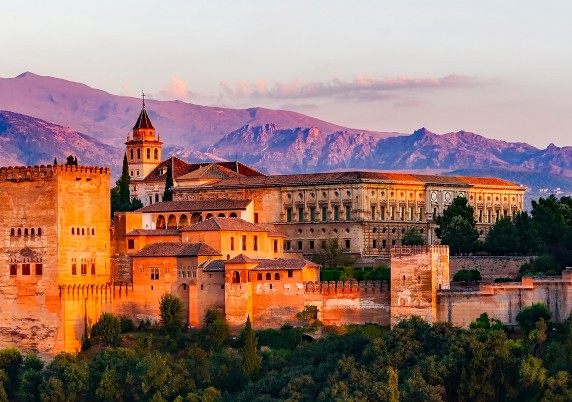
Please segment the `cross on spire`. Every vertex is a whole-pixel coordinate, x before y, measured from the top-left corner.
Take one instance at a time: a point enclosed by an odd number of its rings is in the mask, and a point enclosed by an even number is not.
[[[142,91],[142,105],[144,109],[145,107],[145,95],[143,89]]]

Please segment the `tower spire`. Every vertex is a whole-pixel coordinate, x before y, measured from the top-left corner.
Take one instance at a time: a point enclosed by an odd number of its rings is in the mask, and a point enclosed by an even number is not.
[[[142,88],[142,106],[144,110],[145,108],[145,94]]]

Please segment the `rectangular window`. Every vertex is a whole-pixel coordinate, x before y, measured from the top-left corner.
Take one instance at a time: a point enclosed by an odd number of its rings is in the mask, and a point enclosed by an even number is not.
[[[323,206],[321,209],[321,220],[325,222],[326,220],[327,222],[327,207]]]
[[[351,242],[350,239],[345,239],[345,247],[346,249],[350,249]]]
[[[374,220],[376,219],[376,214],[375,216],[376,211],[376,207],[375,206],[371,206],[371,219]]]
[[[315,207],[310,207],[310,221],[315,221]]]
[[[30,276],[30,264],[22,264],[22,275]]]
[[[244,252],[247,248],[247,237],[246,235],[242,235],[242,249]]]
[[[395,220],[395,207],[392,206],[390,209],[390,218],[391,220]]]
[[[310,250],[314,250],[315,246],[314,240],[310,240],[309,242],[309,246]]]
[[[381,208],[380,217],[381,220],[385,220],[386,209],[383,205]]]
[[[292,210],[291,208],[287,208],[286,211],[286,221],[288,222],[292,222]]]
[[[401,220],[404,221],[405,221],[406,216],[405,215],[405,207],[401,207]]]
[[[382,249],[386,249],[386,240],[383,240],[382,243]]]
[[[483,211],[481,210],[479,210],[479,215],[478,222],[481,223],[482,223],[483,219]]]
[[[153,197],[151,196],[149,196],[149,204],[152,204],[153,202]]]
[[[258,239],[257,235],[254,235],[253,238],[253,250],[257,251],[258,249]]]
[[[419,221],[423,221],[423,208],[419,208],[419,214],[418,219]]]
[[[134,239],[128,239],[128,248],[129,250],[133,250],[135,248],[134,243]]]
[[[96,275],[96,267],[94,263],[92,263],[91,266],[91,275]]]
[[[302,250],[303,248],[303,243],[302,241],[298,241],[297,243],[298,247],[298,250]]]
[[[230,249],[233,250],[235,249],[235,244],[234,239],[235,241],[234,237],[230,237]]]
[[[377,241],[378,240],[374,239],[372,241],[372,248],[375,249],[377,248]]]
[[[291,250],[291,241],[287,240],[289,241],[287,241],[284,243],[285,247],[285,250]]]
[[[273,249],[274,253],[277,253],[278,251],[278,240],[274,240],[273,243]]]
[[[42,276],[43,274],[43,264],[35,264],[35,275],[38,276]]]
[[[75,264],[72,264],[72,275],[77,275],[77,264],[73,263]]]
[[[288,270],[288,277],[291,278],[293,277],[293,272],[292,270]]]
[[[303,222],[304,220],[304,209],[305,208],[301,207],[299,208],[298,209],[298,222]]]
[[[83,263],[81,265],[81,275],[87,275],[87,264]]]
[[[414,220],[414,209],[415,208],[411,207],[409,213],[409,219],[407,220],[412,221]]]
[[[335,221],[339,220],[339,208],[338,206],[334,206],[334,219]]]
[[[351,220],[351,206],[346,206],[345,209],[345,219],[347,220]]]
[[[258,223],[259,222],[258,213],[254,213],[254,223]]]
[[[160,276],[159,268],[150,268],[150,279],[153,280],[159,280]]]
[[[17,264],[11,264],[9,268],[10,268],[10,276],[16,276],[17,274],[17,266],[18,268]]]

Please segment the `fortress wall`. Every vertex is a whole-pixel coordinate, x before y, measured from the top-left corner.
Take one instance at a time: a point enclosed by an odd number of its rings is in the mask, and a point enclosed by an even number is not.
[[[380,325],[390,325],[390,294],[387,283],[376,281],[365,281],[359,282],[355,281],[331,282],[310,282],[306,283],[305,305],[313,305],[318,307],[318,317],[325,325],[376,323]]]
[[[460,269],[475,269],[479,270],[484,280],[493,281],[497,278],[506,277],[514,278],[519,274],[519,270],[522,265],[530,261],[535,256],[450,256],[450,269],[451,279]]]
[[[569,281],[558,279],[525,278],[522,283],[510,284],[486,285],[475,291],[443,291],[438,293],[439,320],[450,322],[457,326],[467,327],[473,321],[485,312],[492,318],[496,318],[506,324],[516,325],[516,316],[520,310],[534,303],[542,302],[546,304],[551,312],[553,321],[563,321],[569,316],[572,309],[572,288]]]

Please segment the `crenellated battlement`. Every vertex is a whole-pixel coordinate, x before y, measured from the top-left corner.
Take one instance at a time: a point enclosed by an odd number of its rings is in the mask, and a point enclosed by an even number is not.
[[[72,174],[76,176],[82,176],[105,175],[110,176],[110,169],[106,167],[99,167],[79,165],[69,165],[63,164],[61,165],[52,165],[16,166],[0,167],[0,182],[9,181],[24,181],[45,180],[49,180],[58,175]]]
[[[372,293],[376,292],[380,293],[389,290],[389,282],[384,290],[383,286],[383,281],[365,281],[350,280],[346,281],[304,282],[304,289],[306,293],[310,293],[331,294],[335,293],[339,294],[358,293]]]
[[[392,246],[390,249],[390,256],[391,258],[421,254],[449,254],[449,247],[446,245],[426,245],[424,246]]]

